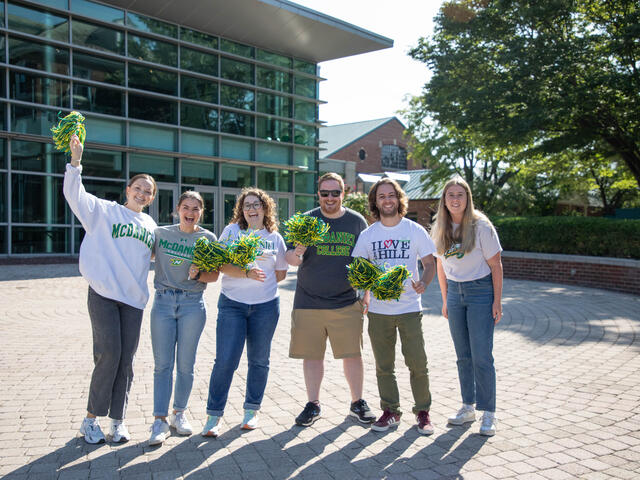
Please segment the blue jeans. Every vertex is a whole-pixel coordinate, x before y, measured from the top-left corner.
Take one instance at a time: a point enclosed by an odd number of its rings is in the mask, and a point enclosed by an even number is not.
[[[476,409],[495,413],[496,397],[496,377],[492,352],[493,346],[494,320],[492,315],[493,293],[492,275],[480,279],[466,282],[447,281],[447,303],[449,326],[457,357],[457,364],[463,404],[476,404]]]
[[[208,415],[223,416],[231,383],[244,349],[245,341],[247,346],[248,369],[244,409],[259,410],[262,401],[268,377],[271,343],[280,314],[279,298],[260,304],[250,305],[234,301],[220,293],[218,305],[218,314],[216,332],[216,357],[210,379],[207,411]]]
[[[184,411],[187,407],[188,400],[192,389],[197,346],[206,321],[206,307],[201,292],[168,289],[160,290],[156,292],[151,314],[151,338],[155,365],[154,372],[154,416],[167,416],[172,387],[174,362],[177,366],[173,408],[177,411]]]

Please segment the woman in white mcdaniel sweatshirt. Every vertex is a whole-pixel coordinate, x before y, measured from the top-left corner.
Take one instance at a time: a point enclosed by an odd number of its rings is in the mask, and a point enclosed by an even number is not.
[[[157,226],[153,219],[141,211],[153,201],[157,188],[153,178],[145,174],[133,176],[126,188],[126,201],[124,205],[98,198],[86,192],[81,179],[83,146],[75,134],[70,140],[71,162],[66,165],[63,191],[69,206],[80,221],[86,232],[80,248],[79,269],[89,284],[88,307],[92,327],[94,367],[90,386],[87,413],[80,430],[87,443],[103,443],[105,438],[96,417],[108,416],[112,419],[110,432],[113,442],[129,441],[130,435],[123,422],[133,375],[133,360],[138,344],[143,311],[149,297],[147,280],[154,241],[154,231]]]

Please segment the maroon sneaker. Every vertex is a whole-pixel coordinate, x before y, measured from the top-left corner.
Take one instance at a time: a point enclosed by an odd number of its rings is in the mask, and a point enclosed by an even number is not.
[[[434,428],[431,423],[428,411],[422,410],[416,415],[417,427],[419,433],[425,435],[430,435],[434,433]]]
[[[377,431],[385,431],[392,427],[397,427],[400,421],[401,413],[395,413],[388,410],[385,410],[380,418],[376,422],[372,424],[371,429]]]

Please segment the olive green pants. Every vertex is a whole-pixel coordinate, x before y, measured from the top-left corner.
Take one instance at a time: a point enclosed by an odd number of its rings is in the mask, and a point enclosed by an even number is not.
[[[417,414],[421,410],[429,411],[431,403],[431,398],[426,354],[421,322],[422,318],[421,311],[396,315],[388,315],[368,313],[369,324],[368,330],[376,363],[376,375],[382,410],[389,410],[395,413],[400,413],[400,398],[395,373],[395,357],[397,332],[400,334],[401,348],[405,363],[410,372],[410,382],[414,400],[413,414]]]

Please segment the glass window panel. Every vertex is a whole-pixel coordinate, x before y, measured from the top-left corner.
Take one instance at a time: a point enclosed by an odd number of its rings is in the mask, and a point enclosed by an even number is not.
[[[178,107],[177,102],[145,96],[129,93],[129,117],[164,123],[177,124],[177,117]]]
[[[173,189],[169,189],[159,188],[154,201],[155,202],[158,214],[157,222],[159,226],[172,224],[178,219],[173,216],[174,208],[174,194]]]
[[[214,76],[218,76],[218,55],[207,53],[198,50],[185,47],[181,47],[181,68],[192,71]]]
[[[218,127],[218,113],[217,109],[204,107],[190,104],[182,103],[181,106],[181,125],[190,127],[217,131]]]
[[[124,11],[120,9],[115,8],[102,4],[86,0],[71,0],[71,11],[77,14],[107,22],[123,25],[124,23]]]
[[[254,47],[235,42],[225,39],[220,39],[220,49],[227,52],[241,56],[252,58],[254,57]]]
[[[62,194],[63,177],[47,175],[32,175],[15,173],[11,175],[12,187],[12,222],[17,223],[37,223],[62,224],[70,222],[70,212],[66,205],[66,202]]]
[[[132,123],[130,126],[130,145],[168,151],[173,151],[177,150],[177,134],[175,130],[137,124]]]
[[[177,64],[177,45],[136,35],[128,34],[128,55],[133,58],[146,61],[158,63],[175,67]]]
[[[0,38],[0,61],[4,63],[6,60],[5,36],[6,35],[1,35]],[[1,23],[0,25],[4,25],[4,23]],[[4,96],[4,93],[2,93],[2,96]]]
[[[308,73],[314,75],[318,74],[317,73],[316,65],[302,60],[296,59],[294,59],[294,69],[303,72]]]
[[[262,87],[289,93],[291,92],[291,76],[289,73],[257,66],[257,85]]]
[[[181,77],[181,96],[188,98],[205,102],[218,103],[218,84],[209,80],[183,75]]]
[[[83,184],[87,192],[92,194],[99,198],[120,203],[124,203],[126,199],[125,196],[126,182],[114,182],[99,180],[92,180],[83,178]],[[84,166],[83,168],[83,177],[86,177]],[[80,223],[76,218],[76,223],[80,225]],[[83,165],[85,162],[83,156]]]
[[[253,184],[251,172],[251,167],[237,165],[221,164],[221,186],[223,187],[240,188],[247,187]],[[235,203],[235,195],[234,197],[234,205]]]
[[[254,126],[254,117],[251,115],[242,114],[234,112],[230,112],[222,110],[221,113],[221,120],[220,129],[222,132],[248,136],[253,136]]]
[[[261,112],[284,117],[291,117],[291,98],[259,92],[257,94],[257,110]]]
[[[125,143],[125,126],[123,122],[88,116],[86,116],[85,125],[87,132],[87,137],[85,141],[124,145]]]
[[[221,138],[221,157],[243,160],[253,160],[253,143],[254,142],[230,138]]]
[[[10,94],[11,98],[28,102],[50,105],[65,108],[69,108],[70,104],[69,93],[69,83],[70,82],[16,71],[10,71]],[[4,77],[4,70],[1,75]]]
[[[254,110],[254,101],[255,95],[255,91],[223,84],[220,87],[220,103],[224,105],[247,110]]]
[[[24,107],[17,105],[11,105],[11,119],[12,131],[22,133],[26,133],[51,137],[50,127],[58,122],[57,112],[52,110],[47,110],[35,108]]]
[[[82,174],[84,178],[89,177],[93,177],[120,178],[124,179],[126,175],[125,168],[125,156],[124,152],[100,150],[96,149],[89,149],[85,148],[82,161],[83,169]],[[124,196],[124,184],[116,184],[121,191]],[[85,180],[84,182],[87,191],[90,191]],[[121,201],[122,199],[116,201]]]
[[[217,156],[217,136],[205,134],[199,134],[194,132],[182,131],[181,134],[181,152],[212,156]]]
[[[6,254],[7,252],[7,242],[6,238],[7,234],[7,227],[0,227],[0,254]]]
[[[299,100],[295,100],[295,113],[294,118],[298,120],[309,122],[315,122],[317,118],[316,109],[316,104]]]
[[[222,56],[221,61],[221,77],[227,79],[243,83],[254,84],[254,65],[244,62],[233,60]]]
[[[288,165],[290,164],[291,154],[291,147],[290,147],[260,142],[257,145],[257,160],[261,162]]]
[[[11,159],[12,169],[42,172],[47,173],[64,173],[67,160],[64,153],[56,151],[53,144],[14,140],[11,145],[12,152]]]
[[[9,38],[9,62],[15,65],[65,75],[69,73],[69,54],[68,49],[56,47],[26,40],[22,40],[15,38]]]
[[[101,57],[83,54],[74,51],[73,56],[73,76],[94,81],[109,83],[124,86],[125,70],[125,63]]]
[[[6,143],[4,139],[0,138],[0,169],[4,169],[7,168],[7,164],[6,159],[7,159],[6,150]],[[3,196],[0,196],[0,200],[2,200]]]
[[[278,213],[277,211],[278,220],[281,231],[283,228],[283,222],[289,218],[289,198],[283,197],[279,197],[277,200],[277,205]]]
[[[311,98],[317,98],[317,83],[315,79],[307,78],[303,77],[295,76],[295,94]]]
[[[305,125],[295,124],[294,127],[294,140],[296,144],[311,146],[316,146],[316,130],[315,126],[309,126]]]
[[[74,83],[73,91],[74,99],[74,108],[83,111],[87,111],[118,116],[124,116],[125,97],[124,92],[112,89],[77,83]]]
[[[170,95],[177,95],[178,81],[178,74],[161,70],[151,67],[132,64],[130,62],[128,72],[128,86],[132,88],[153,91]]]
[[[68,42],[68,18],[37,9],[27,8],[20,5],[9,3],[7,12],[8,24],[9,28],[45,38],[64,42]]]
[[[3,223],[7,222],[7,210],[6,206],[7,202],[6,196],[7,192],[6,185],[7,173],[0,173],[0,223]],[[2,241],[2,238],[0,238],[0,241]]]
[[[46,5],[56,8],[66,10],[68,9],[68,0],[37,0],[37,2]]]
[[[80,248],[82,241],[84,238],[85,232],[84,228],[80,227],[76,227],[78,228],[73,228],[74,242],[75,246],[74,247],[74,252],[72,252],[76,254],[79,253]]]
[[[264,62],[270,63],[274,65],[287,68],[291,68],[292,64],[291,58],[278,54],[264,50],[258,49],[257,52],[257,59]]]
[[[269,140],[287,142],[291,142],[291,122],[265,117],[257,117],[257,136]]]
[[[148,32],[171,37],[177,38],[178,26],[142,15],[130,12],[127,12],[127,25],[134,28]]]
[[[219,164],[210,161],[196,160],[188,160],[186,159],[182,161],[181,173],[182,175],[182,183],[197,185],[217,185],[217,165]]]
[[[295,172],[295,189],[296,193],[308,193],[313,194],[316,190],[316,185],[315,174],[311,172]]]
[[[118,30],[95,24],[74,19],[72,22],[72,33],[73,43],[84,46],[106,51],[112,52],[123,55],[124,53],[124,32]]]
[[[188,42],[200,45],[205,47],[212,48],[218,48],[218,41],[217,37],[213,36],[194,30],[183,27],[180,27],[180,36],[182,41]]]
[[[258,182],[258,188],[270,191],[287,192],[291,191],[291,173],[289,170],[269,169],[258,168],[257,172]]]
[[[0,104],[0,130],[8,130],[8,126],[5,126],[5,109],[6,105],[3,103],[4,104]]]
[[[295,212],[307,212],[315,207],[315,196],[307,196],[295,195]]]
[[[18,227],[14,226],[11,230],[12,244],[12,254],[53,254],[70,253],[71,245],[71,228],[59,227]]]
[[[204,202],[204,208],[201,220],[201,226],[213,232],[215,223],[214,198],[214,194],[211,192],[200,192]]]
[[[302,167],[305,167],[310,170],[315,170],[315,150],[310,150],[296,148],[294,155],[294,165]]]
[[[130,154],[130,178],[141,173],[145,173],[153,176],[156,181],[177,182],[177,162],[175,158],[158,156],[135,154]]]

